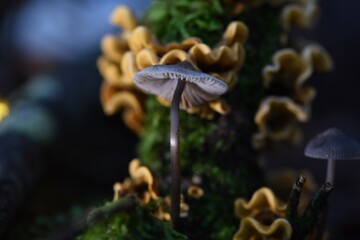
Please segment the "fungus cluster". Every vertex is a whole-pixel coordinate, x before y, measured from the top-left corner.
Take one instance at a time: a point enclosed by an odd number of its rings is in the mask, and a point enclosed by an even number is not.
[[[122,197],[126,195],[131,195],[135,197],[141,204],[146,204],[153,200],[157,200],[158,196],[156,187],[156,183],[150,171],[147,167],[141,165],[140,161],[137,159],[133,159],[129,164],[129,170],[130,178],[125,179],[122,183],[118,182],[114,184],[114,201],[118,200]]]
[[[254,136],[253,143],[254,147],[258,149],[266,146],[268,141],[288,141],[294,143],[300,142],[301,136],[297,122],[304,122],[308,121],[310,114],[311,103],[317,93],[313,87],[305,86],[306,82],[314,72],[323,72],[330,71],[333,67],[333,63],[329,55],[321,46],[315,44],[306,46],[299,55],[294,49],[282,49],[275,53],[272,58],[272,63],[263,68],[263,84],[268,96],[262,100],[255,116],[255,122],[258,127],[258,132]]]
[[[253,139],[253,146],[257,149],[261,148],[266,144],[266,140],[276,141],[287,140],[293,143],[298,143],[301,138],[301,133],[298,127],[297,122],[304,122],[308,119],[308,115],[302,107],[290,99],[286,97],[279,97],[271,96],[273,97],[268,97],[262,101],[257,112],[255,116],[255,123],[258,125],[259,133],[254,134]]]
[[[155,207],[151,211],[152,215],[161,220],[167,221],[171,221],[170,212],[171,205],[171,201],[169,197],[161,197],[158,195],[157,184],[156,180],[149,169],[141,164],[141,162],[137,159],[133,159],[129,164],[129,173],[130,177],[125,179],[122,183],[118,182],[114,184],[114,196],[113,201],[118,201],[122,199],[127,196],[133,196],[141,206],[145,206],[152,202],[156,202]],[[179,208],[180,216],[187,216],[189,210],[189,206],[184,202],[184,198],[180,198],[179,203]]]
[[[235,234],[233,238],[234,240],[249,239],[256,239],[260,237],[274,239],[290,239],[292,232],[292,228],[289,222],[284,218],[286,210],[286,204],[281,203],[270,189],[264,187],[257,190],[249,201],[242,198],[235,199],[235,215],[241,220],[239,229]]]
[[[289,41],[289,36],[290,31],[294,28],[303,29],[308,29],[314,26],[319,17],[319,7],[316,0],[291,0],[293,1],[285,0],[247,0],[243,1],[229,0],[222,0],[232,7],[232,14],[236,16],[240,14],[246,10],[250,8],[258,7],[264,4],[268,4],[275,8],[280,8],[281,10],[280,19],[281,25],[283,29],[283,33],[281,37],[281,41],[285,44]]]
[[[308,29],[314,25],[319,16],[319,9],[316,0],[310,0],[306,1],[302,0],[297,0],[292,3],[288,4],[284,7],[282,11],[281,18],[282,24],[285,31],[289,31],[291,27],[294,27],[302,29]]]
[[[211,48],[207,45],[203,43],[201,39],[194,37],[188,38],[179,43],[173,42],[167,44],[163,44],[159,42],[147,27],[138,24],[135,17],[128,8],[121,6],[115,10],[111,19],[112,23],[123,29],[123,33],[117,36],[109,35],[104,37],[101,43],[103,54],[98,60],[98,67],[104,79],[101,91],[101,100],[105,113],[109,115],[122,111],[125,124],[131,129],[138,134],[143,133],[143,127],[145,111],[144,107],[145,95],[134,85],[133,78],[135,73],[145,68],[153,65],[174,64],[184,61],[189,62],[199,70],[220,79],[229,85],[229,90],[233,87],[237,81],[237,72],[241,67],[245,57],[245,53],[243,45],[247,38],[248,34],[248,29],[241,21],[235,21],[230,23],[224,33],[222,38],[215,48]],[[186,109],[190,113],[198,113],[201,117],[209,119],[214,117],[214,113],[227,114],[230,109],[225,101],[220,99],[214,99],[202,105],[197,105]],[[169,102],[159,96],[159,102],[169,107]]]

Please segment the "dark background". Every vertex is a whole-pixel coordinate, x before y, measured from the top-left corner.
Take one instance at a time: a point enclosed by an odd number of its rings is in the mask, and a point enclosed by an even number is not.
[[[337,127],[346,134],[360,141],[360,77],[360,16],[359,12],[360,6],[360,1],[353,0],[347,1],[328,0],[321,2],[321,18],[309,36],[321,44],[331,55],[335,64],[335,68],[332,72],[322,75],[318,75],[310,79],[309,84],[317,88],[317,96],[312,105],[312,116],[309,122],[303,125],[303,133],[304,141],[301,146],[279,153],[270,153],[267,164],[274,167],[292,165],[299,170],[306,168],[311,170],[319,184],[324,183],[326,172],[326,161],[304,157],[303,152],[306,143],[318,133],[322,132],[331,127]],[[328,226],[332,235],[329,239],[360,239],[360,173],[360,161],[337,161],[336,168],[333,197],[332,195]]]
[[[354,0],[339,1],[335,0],[321,1],[321,18],[310,34],[306,37],[323,45],[333,58],[336,68],[330,73],[316,76],[310,79],[309,84],[316,87],[318,94],[312,106],[312,116],[311,121],[303,125],[304,144],[296,147],[290,148],[280,153],[269,153],[266,163],[273,168],[284,166],[293,166],[297,169],[311,169],[319,185],[325,179],[326,161],[303,157],[303,145],[318,133],[334,126],[356,139],[360,140],[360,93],[359,89],[360,63],[360,25],[360,1]],[[359,189],[360,179],[360,161],[344,161],[336,163],[335,184],[331,203],[328,226],[331,231],[331,239],[360,239],[360,193]],[[9,64],[13,59],[1,64],[1,82],[2,86],[1,93],[6,94],[25,81],[27,75],[31,74],[28,70],[29,66],[25,67],[18,62],[13,67]],[[120,118],[108,118],[103,116],[99,104],[95,106],[95,112],[92,116],[108,126],[90,133],[87,141],[95,141],[94,135],[99,133],[104,135],[111,132],[112,127],[118,126],[118,130],[125,136],[129,136],[127,144],[134,143],[135,139],[125,128],[119,126]],[[74,131],[80,136],[72,138],[70,142],[76,144],[80,137],[82,129],[95,127],[90,124],[77,123],[78,131]],[[84,172],[83,183],[71,189],[76,193],[76,188],[88,186],[88,175],[96,174],[96,163],[92,172]],[[9,10],[8,6],[22,1],[1,1],[1,20],[4,20],[5,10]],[[107,176],[109,178],[97,187],[107,186],[109,190],[104,194],[111,195],[111,183],[115,178],[122,179],[122,177]],[[107,141],[102,145],[114,149],[127,149],[122,145]],[[95,61],[100,49],[96,48],[88,61]],[[80,157],[87,149],[79,148],[71,157],[78,155]],[[73,177],[78,177],[78,172],[74,173],[68,173],[67,181],[71,181]],[[126,152],[127,162],[133,156],[134,152]],[[0,38],[3,44],[7,36],[3,33]],[[45,67],[52,70],[53,62]],[[110,164],[100,171],[107,171],[105,168],[112,169]],[[96,84],[100,85],[101,76],[95,75],[99,79]],[[56,59],[56,64],[61,64],[63,60]],[[117,141],[124,142],[119,135]],[[93,154],[93,160],[99,155]],[[79,164],[77,171],[83,167]],[[61,141],[68,142],[69,138]],[[40,57],[40,64],[44,63]],[[13,82],[6,81],[13,78]],[[90,183],[95,184],[97,179]],[[62,148],[57,151],[62,153]],[[69,157],[65,153],[64,158]],[[112,162],[106,157],[105,156],[108,162]],[[44,197],[38,194],[39,198]]]

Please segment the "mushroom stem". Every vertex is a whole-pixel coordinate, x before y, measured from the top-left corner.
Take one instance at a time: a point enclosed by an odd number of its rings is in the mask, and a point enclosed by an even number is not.
[[[327,168],[326,182],[329,182],[332,186],[334,181],[335,164],[335,160],[333,159],[328,159]]]
[[[172,101],[171,110],[171,124],[170,141],[171,163],[171,217],[173,226],[176,230],[178,227],[180,207],[180,171],[179,150],[179,146],[180,142],[179,137],[179,107],[183,90],[184,90],[186,82],[178,78],[177,84]]]

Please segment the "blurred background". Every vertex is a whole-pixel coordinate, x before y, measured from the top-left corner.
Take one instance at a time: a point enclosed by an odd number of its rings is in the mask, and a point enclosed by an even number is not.
[[[309,122],[303,125],[303,144],[299,146],[280,153],[272,153],[268,155],[267,164],[275,168],[290,164],[297,169],[311,169],[318,184],[324,183],[326,172],[326,161],[304,157],[303,153],[307,142],[317,134],[331,127],[336,127],[355,139],[360,140],[360,108],[357,107],[360,102],[360,84],[359,80],[360,72],[360,61],[358,57],[360,53],[360,48],[358,44],[360,40],[360,16],[355,9],[360,9],[360,2],[355,0],[341,1],[329,0],[320,2],[321,6],[321,16],[318,23],[307,37],[320,43],[331,55],[336,66],[332,72],[322,75],[316,75],[310,79],[309,84],[317,88],[317,96],[312,105],[312,116]],[[360,161],[337,161],[334,186],[331,202],[328,225],[331,230],[330,239],[360,239],[360,208],[358,204],[360,200]]]
[[[5,99],[11,103],[10,115],[0,125],[0,234],[8,223],[2,221],[2,216],[13,215],[12,209],[21,206],[20,217],[10,223],[10,228],[18,225],[19,220],[32,221],[31,216],[47,216],[68,210],[71,205],[86,203],[90,206],[98,206],[103,204],[104,199],[112,199],[114,182],[123,180],[128,171],[128,162],[136,156],[135,144],[138,138],[122,124],[121,115],[109,117],[104,114],[100,104],[99,95],[102,78],[98,72],[96,64],[100,51],[100,40],[106,34],[113,33],[118,30],[110,24],[109,17],[117,4],[127,4],[139,18],[150,2],[145,0],[120,1],[116,0],[99,1],[95,0],[18,0],[16,1],[0,1],[0,100]],[[23,145],[31,146],[29,150]]]
[[[40,181],[26,211],[39,214],[51,212],[55,206],[37,203],[56,203],[56,208],[81,201],[94,191],[99,192],[99,198],[111,198],[113,181],[121,180],[127,171],[127,162],[135,156],[136,136],[123,126],[120,116],[108,117],[103,114],[98,97],[99,90],[102,79],[96,68],[96,60],[100,53],[99,45],[101,37],[116,30],[109,23],[108,18],[113,8],[119,4],[128,4],[139,17],[151,1],[141,0],[124,1],[116,0],[80,0],[76,1],[54,0],[20,0],[4,1],[0,2],[0,97],[11,100],[20,97],[33,104],[29,114],[38,114],[45,123],[49,123],[48,131],[43,133],[44,137],[34,143],[43,145],[50,150],[44,153],[46,161],[41,174],[46,181]],[[326,161],[304,158],[303,151],[305,144],[318,133],[334,126],[356,139],[360,140],[360,109],[357,105],[360,101],[360,84],[357,78],[360,74],[360,48],[358,44],[360,40],[359,16],[360,2],[355,0],[342,1],[329,0],[321,2],[321,19],[306,37],[322,44],[333,58],[335,65],[334,71],[328,74],[313,76],[308,84],[316,87],[318,94],[312,106],[312,120],[303,126],[304,144],[279,152],[268,153],[266,158],[267,165],[273,167],[292,166],[297,169],[310,169],[320,185],[325,177]],[[360,201],[360,161],[346,161],[336,163],[335,184],[329,216],[331,233],[331,239],[360,239],[360,209],[357,205]],[[33,87],[23,89],[24,84],[30,82]],[[0,132],[15,128],[20,128],[11,126],[2,131],[0,125]],[[38,106],[47,113],[39,113]],[[78,196],[79,189],[83,192],[82,196]],[[49,148],[51,140],[56,142]],[[120,169],[116,173],[111,169]],[[30,140],[33,133],[29,131]]]

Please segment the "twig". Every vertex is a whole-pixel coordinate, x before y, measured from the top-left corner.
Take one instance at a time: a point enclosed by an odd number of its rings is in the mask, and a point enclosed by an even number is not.
[[[330,197],[333,188],[330,183],[323,184],[302,215],[293,222],[293,232],[291,240],[301,240],[305,238],[312,230],[317,222],[321,213],[327,205],[328,198]]]
[[[319,217],[321,212],[325,209],[327,205],[327,201],[330,196],[333,189],[332,185],[329,183],[324,183],[316,195],[308,206],[304,212],[302,218],[307,221],[305,221],[307,224],[309,229],[313,228]]]
[[[305,176],[301,174],[296,180],[294,184],[288,200],[287,207],[287,218],[288,218],[290,222],[298,217],[298,207],[302,190],[305,182],[306,180]]]

